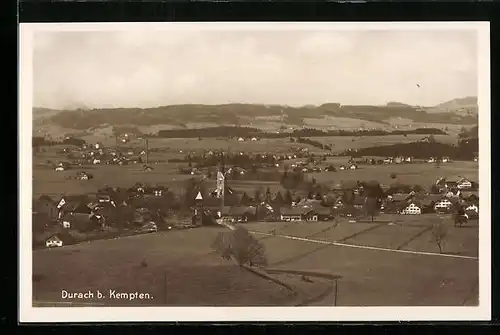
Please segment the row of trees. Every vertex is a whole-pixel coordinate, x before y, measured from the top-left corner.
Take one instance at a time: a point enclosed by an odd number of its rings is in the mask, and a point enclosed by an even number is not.
[[[426,135],[446,135],[447,133],[440,129],[434,128],[419,128],[412,130],[402,130],[388,131],[375,129],[365,130],[329,130],[325,131],[313,128],[307,128],[297,129],[290,132],[274,133],[276,132],[265,132],[260,129],[256,128],[240,126],[220,126],[213,127],[190,129],[171,129],[158,131],[157,137],[170,138],[201,138],[232,137],[250,137],[273,138],[285,138],[290,136],[295,137],[319,137],[342,136],[374,136],[397,135],[419,134]]]
[[[455,160],[472,160],[479,150],[479,145],[477,139],[462,140],[458,145],[454,145],[441,143],[414,142],[410,143],[400,143],[389,145],[371,147],[358,149],[355,155],[362,156],[397,157],[398,156],[410,156],[419,159],[427,159],[430,157],[449,157]],[[352,155],[352,151],[346,151],[340,155]]]

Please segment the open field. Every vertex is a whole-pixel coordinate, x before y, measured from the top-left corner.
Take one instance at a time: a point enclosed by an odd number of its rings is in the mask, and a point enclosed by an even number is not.
[[[236,152],[240,151],[250,153],[284,153],[296,148],[306,148],[313,152],[327,152],[307,144],[290,142],[288,138],[266,139],[261,139],[258,141],[238,141],[237,139],[217,138],[203,138],[200,140],[197,138],[149,138],[149,146],[151,149],[156,148],[168,148],[168,152],[174,154],[178,154],[179,150],[188,151],[194,150],[198,151],[211,150],[218,150],[222,149]],[[372,136],[343,136],[321,137],[311,137],[310,139],[329,145],[333,145],[332,152],[337,153],[342,152],[348,149],[360,149],[375,146],[396,144],[397,143],[408,143],[420,140],[429,135],[422,135],[410,134],[406,136],[400,135]],[[92,137],[83,138],[90,143],[99,141],[106,146],[113,146],[117,143],[114,136],[102,136],[92,135]],[[457,144],[457,137],[454,133],[453,135],[433,135],[437,142],[449,144]],[[144,148],[144,141],[135,139],[126,144],[133,147],[139,147]]]
[[[188,166],[184,163],[162,163],[153,165],[154,171],[144,172],[141,164],[123,165],[125,166],[111,165],[88,166],[77,169],[57,172],[49,168],[33,167],[33,196],[37,197],[43,194],[58,196],[64,194],[92,193],[105,185],[120,187],[129,187],[137,182],[148,183],[152,185],[158,184],[170,186],[174,189],[182,181],[193,176],[178,173],[178,166]],[[317,182],[333,186],[344,182],[362,180],[376,180],[383,185],[389,185],[397,182],[412,185],[417,184],[427,188],[439,178],[443,176],[451,180],[456,179],[461,176],[476,181],[478,180],[478,162],[453,162],[444,164],[437,168],[432,164],[420,163],[422,164],[362,165],[359,169],[333,172],[307,173],[306,178],[310,179],[315,178]],[[245,191],[251,195],[258,188],[265,188],[270,187],[271,191],[282,190],[278,182],[265,182],[249,180],[232,180],[231,184],[236,190]],[[95,179],[87,180],[67,180],[66,177],[75,176],[79,170],[92,173]],[[336,157],[325,161],[322,165],[332,164],[337,167],[342,164],[347,164],[347,157]],[[396,174],[396,179],[391,178],[392,173]]]
[[[118,300],[105,302],[110,304],[211,305],[295,305],[303,303],[304,297],[320,297],[309,301],[309,305],[333,305],[332,281],[313,279],[313,283],[306,284],[294,275],[271,275],[276,279],[296,288],[302,294],[294,295],[281,286],[238,267],[211,252],[210,245],[221,228],[202,228],[145,235],[106,241],[97,241],[50,250],[33,251],[34,295],[35,301],[60,301],[61,290],[76,291],[92,290],[149,293],[155,299],[128,301]],[[270,269],[279,269],[323,272],[339,276],[337,305],[347,306],[388,305],[477,305],[478,262],[474,259],[445,257],[438,254],[428,235],[417,235],[426,228],[415,226],[416,219],[399,216],[398,224],[391,226],[380,223],[349,223],[344,221],[317,223],[259,223],[244,225],[251,231],[269,232],[276,228],[276,236],[256,236],[265,245]],[[448,221],[449,241],[444,251],[453,255],[477,255],[477,226],[456,228]],[[315,241],[341,241],[346,244],[367,245],[405,250],[425,251],[437,254],[416,254],[358,248],[320,243]],[[289,239],[283,236],[309,237],[311,241],[301,241]],[[422,220],[429,223],[433,220]]]
[[[95,192],[106,185],[114,187],[131,187],[135,182],[147,183],[154,185],[158,184],[171,186],[173,188],[182,181],[192,177],[191,175],[187,175],[179,174],[175,164],[155,164],[153,171],[144,172],[142,168],[142,164],[134,164],[125,166],[111,165],[107,165],[83,167],[65,171],[56,171],[46,168],[33,168],[33,196],[38,197],[43,194],[54,196],[59,196],[63,194],[74,194],[91,193]],[[94,179],[86,180],[67,180],[66,177],[75,176],[78,171],[85,171],[94,175]]]
[[[358,170],[349,170],[333,172],[308,173],[309,178],[314,177],[318,183],[322,183],[335,184],[347,181],[368,180],[375,180],[379,182],[383,185],[389,185],[395,183],[399,183],[411,185],[420,185],[425,188],[436,182],[437,178],[444,177],[450,180],[458,179],[460,177],[470,178],[472,180],[477,181],[479,177],[478,172],[478,162],[464,162],[463,161],[443,164],[438,168],[433,164],[424,163],[406,164],[368,165],[360,165]],[[348,157],[336,157],[328,160],[325,164],[332,164],[337,167],[341,164],[347,164]],[[396,179],[391,178],[392,173],[396,174]]]

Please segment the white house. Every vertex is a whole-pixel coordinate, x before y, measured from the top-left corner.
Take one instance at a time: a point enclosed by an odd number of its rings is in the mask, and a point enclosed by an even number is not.
[[[239,136],[238,141],[242,142],[243,140],[244,142],[244,138],[240,137]]]
[[[402,210],[401,209],[400,214],[416,215],[420,215],[422,211],[420,206],[412,202],[406,207]]]
[[[470,204],[464,209],[467,211],[473,211],[477,213],[478,213],[479,209],[477,205],[475,204]]]
[[[65,170],[63,166],[57,166],[55,169],[55,171],[64,171]]]
[[[102,162],[98,159],[94,159],[93,162],[93,164],[97,165],[95,164],[99,164]]]
[[[341,170],[345,170],[347,168],[343,165],[341,165],[339,169]]]
[[[436,161],[437,160],[433,157],[430,158],[426,161],[429,163],[435,163]]]
[[[453,205],[451,201],[447,198],[442,198],[434,204],[434,210],[436,211],[440,209],[448,209]]]
[[[462,189],[468,189],[472,188],[472,182],[469,180],[465,178],[461,178],[458,182],[457,180],[457,188]]]
[[[393,159],[391,158],[387,158],[382,161],[386,164],[389,164],[393,162]]]
[[[256,137],[252,137],[251,140],[252,141],[257,141],[257,138]]]
[[[450,162],[450,158],[448,157],[443,157],[441,161],[443,162],[441,163],[446,163]]]
[[[52,236],[46,240],[46,247],[61,247],[63,246],[63,242],[58,236],[54,235],[55,236]]]
[[[68,221],[64,220],[63,222],[62,220],[62,224],[63,228],[71,228],[71,223]]]
[[[350,170],[353,170],[357,169],[357,165],[355,164],[351,164],[349,167]]]

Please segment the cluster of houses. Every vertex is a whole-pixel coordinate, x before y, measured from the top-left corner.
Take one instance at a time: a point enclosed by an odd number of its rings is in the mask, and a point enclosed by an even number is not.
[[[111,164],[122,165],[142,163],[146,160],[147,162],[147,157],[146,150],[141,148],[123,148],[118,147],[114,148],[105,148],[100,142],[92,145],[84,144],[80,147],[66,148],[61,149],[60,154],[65,154],[68,159],[72,160],[73,164],[80,165],[107,165]],[[57,171],[64,171],[70,168],[72,164],[65,162],[58,162],[54,169]]]
[[[359,183],[354,187],[350,188],[352,197],[346,197],[346,187],[309,193],[288,191],[272,193],[269,189],[263,194],[257,194],[253,197],[244,192],[238,192],[226,184],[223,201],[215,196],[215,191],[207,192],[198,187],[192,203],[187,204],[185,198],[179,197],[166,187],[137,184],[130,188],[106,188],[93,195],[66,195],[56,200],[44,194],[33,202],[33,229],[40,231],[48,230],[55,225],[61,228],[77,230],[81,232],[96,231],[108,227],[118,227],[135,230],[140,233],[156,231],[160,225],[164,226],[170,218],[183,208],[189,212],[183,224],[194,226],[215,224],[218,218],[231,222],[274,221],[290,222],[295,221],[328,221],[337,216],[352,217],[366,215],[366,206],[367,200],[363,190],[363,183]],[[453,182],[440,177],[433,186],[433,193],[422,190],[414,190],[408,193],[386,191],[384,196],[379,201],[380,213],[408,215],[419,215],[429,213],[455,213],[460,210],[470,219],[477,218],[479,213],[479,196],[475,183],[463,177]]]

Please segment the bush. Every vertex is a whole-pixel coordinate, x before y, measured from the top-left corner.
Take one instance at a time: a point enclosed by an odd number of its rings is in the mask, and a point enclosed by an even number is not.
[[[247,265],[253,266],[255,265],[266,266],[268,262],[265,252],[264,246],[253,236],[245,229],[241,227],[237,227],[234,231],[222,233],[218,235],[212,245],[212,249],[219,253],[224,259],[229,259],[234,258],[240,266]]]

